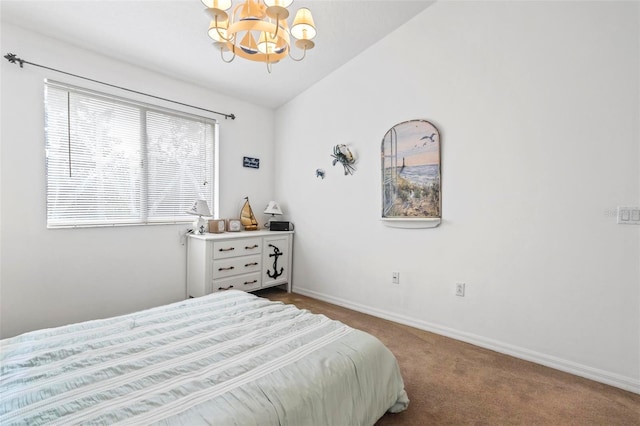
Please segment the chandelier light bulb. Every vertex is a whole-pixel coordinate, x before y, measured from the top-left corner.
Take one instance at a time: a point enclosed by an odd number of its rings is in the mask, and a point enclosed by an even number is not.
[[[264,2],[267,7],[276,6],[287,8],[293,3],[293,0],[264,0]]]
[[[201,0],[204,5],[208,8],[217,9],[224,11],[228,10],[231,6],[232,2],[231,0]]]

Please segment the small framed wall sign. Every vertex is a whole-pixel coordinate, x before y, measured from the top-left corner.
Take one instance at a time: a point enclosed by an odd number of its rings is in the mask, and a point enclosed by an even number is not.
[[[247,157],[243,157],[243,167],[258,169],[259,168],[260,160],[257,158]]]
[[[226,228],[226,221],[223,219],[216,219],[212,220],[209,220],[209,232],[212,233],[224,233]]]

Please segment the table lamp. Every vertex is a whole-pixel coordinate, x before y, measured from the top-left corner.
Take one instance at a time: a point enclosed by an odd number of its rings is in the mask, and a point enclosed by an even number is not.
[[[282,215],[283,213],[279,206],[277,202],[271,200],[264,211],[265,214],[270,214],[271,216],[268,222],[264,225],[266,229],[270,227],[270,222],[274,219],[275,215]]]
[[[200,199],[195,201],[193,205],[190,209],[185,212],[189,214],[198,215],[198,219],[194,222],[195,232],[199,234],[206,234],[208,227],[208,221],[202,216],[211,216],[211,214],[206,200]]]

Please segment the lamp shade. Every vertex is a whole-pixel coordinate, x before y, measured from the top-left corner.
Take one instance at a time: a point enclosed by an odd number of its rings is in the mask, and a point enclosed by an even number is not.
[[[264,211],[265,214],[280,215],[284,214],[283,213],[279,206],[277,202],[271,200]]]
[[[201,0],[204,5],[208,8],[213,8],[225,11],[226,10],[230,8],[232,4],[232,0]]]
[[[313,39],[316,35],[316,30],[312,15],[310,10],[306,8],[300,8],[297,12],[290,31],[293,36],[297,39],[302,40],[309,40]]]
[[[276,47],[278,39],[271,33],[266,32],[262,32],[257,46],[259,52],[266,54],[272,54],[276,53]]]
[[[289,7],[293,2],[293,0],[264,0],[264,4],[268,7],[277,6],[285,8]]]
[[[204,216],[211,216],[211,214],[207,203],[206,200],[204,200],[200,199],[200,200],[195,201],[192,207],[188,210],[185,212],[187,213],[195,215]]]
[[[228,38],[227,32],[228,24],[228,20],[224,20],[220,21],[212,20],[208,32],[210,38],[217,42],[225,42]]]

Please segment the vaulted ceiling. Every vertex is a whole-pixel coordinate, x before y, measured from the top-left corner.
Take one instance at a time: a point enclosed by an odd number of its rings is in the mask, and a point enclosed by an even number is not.
[[[372,1],[296,0],[291,7],[294,11],[301,7],[307,7],[312,11],[317,29],[316,46],[301,63],[287,59],[275,64],[270,74],[265,64],[237,58],[231,63],[224,63],[207,35],[209,19],[200,0],[158,0],[116,1],[94,0],[72,1],[27,1],[1,0],[0,16],[2,21],[129,63],[264,106],[277,108],[332,72],[431,5],[435,1]],[[23,58],[38,63],[38,58]]]

